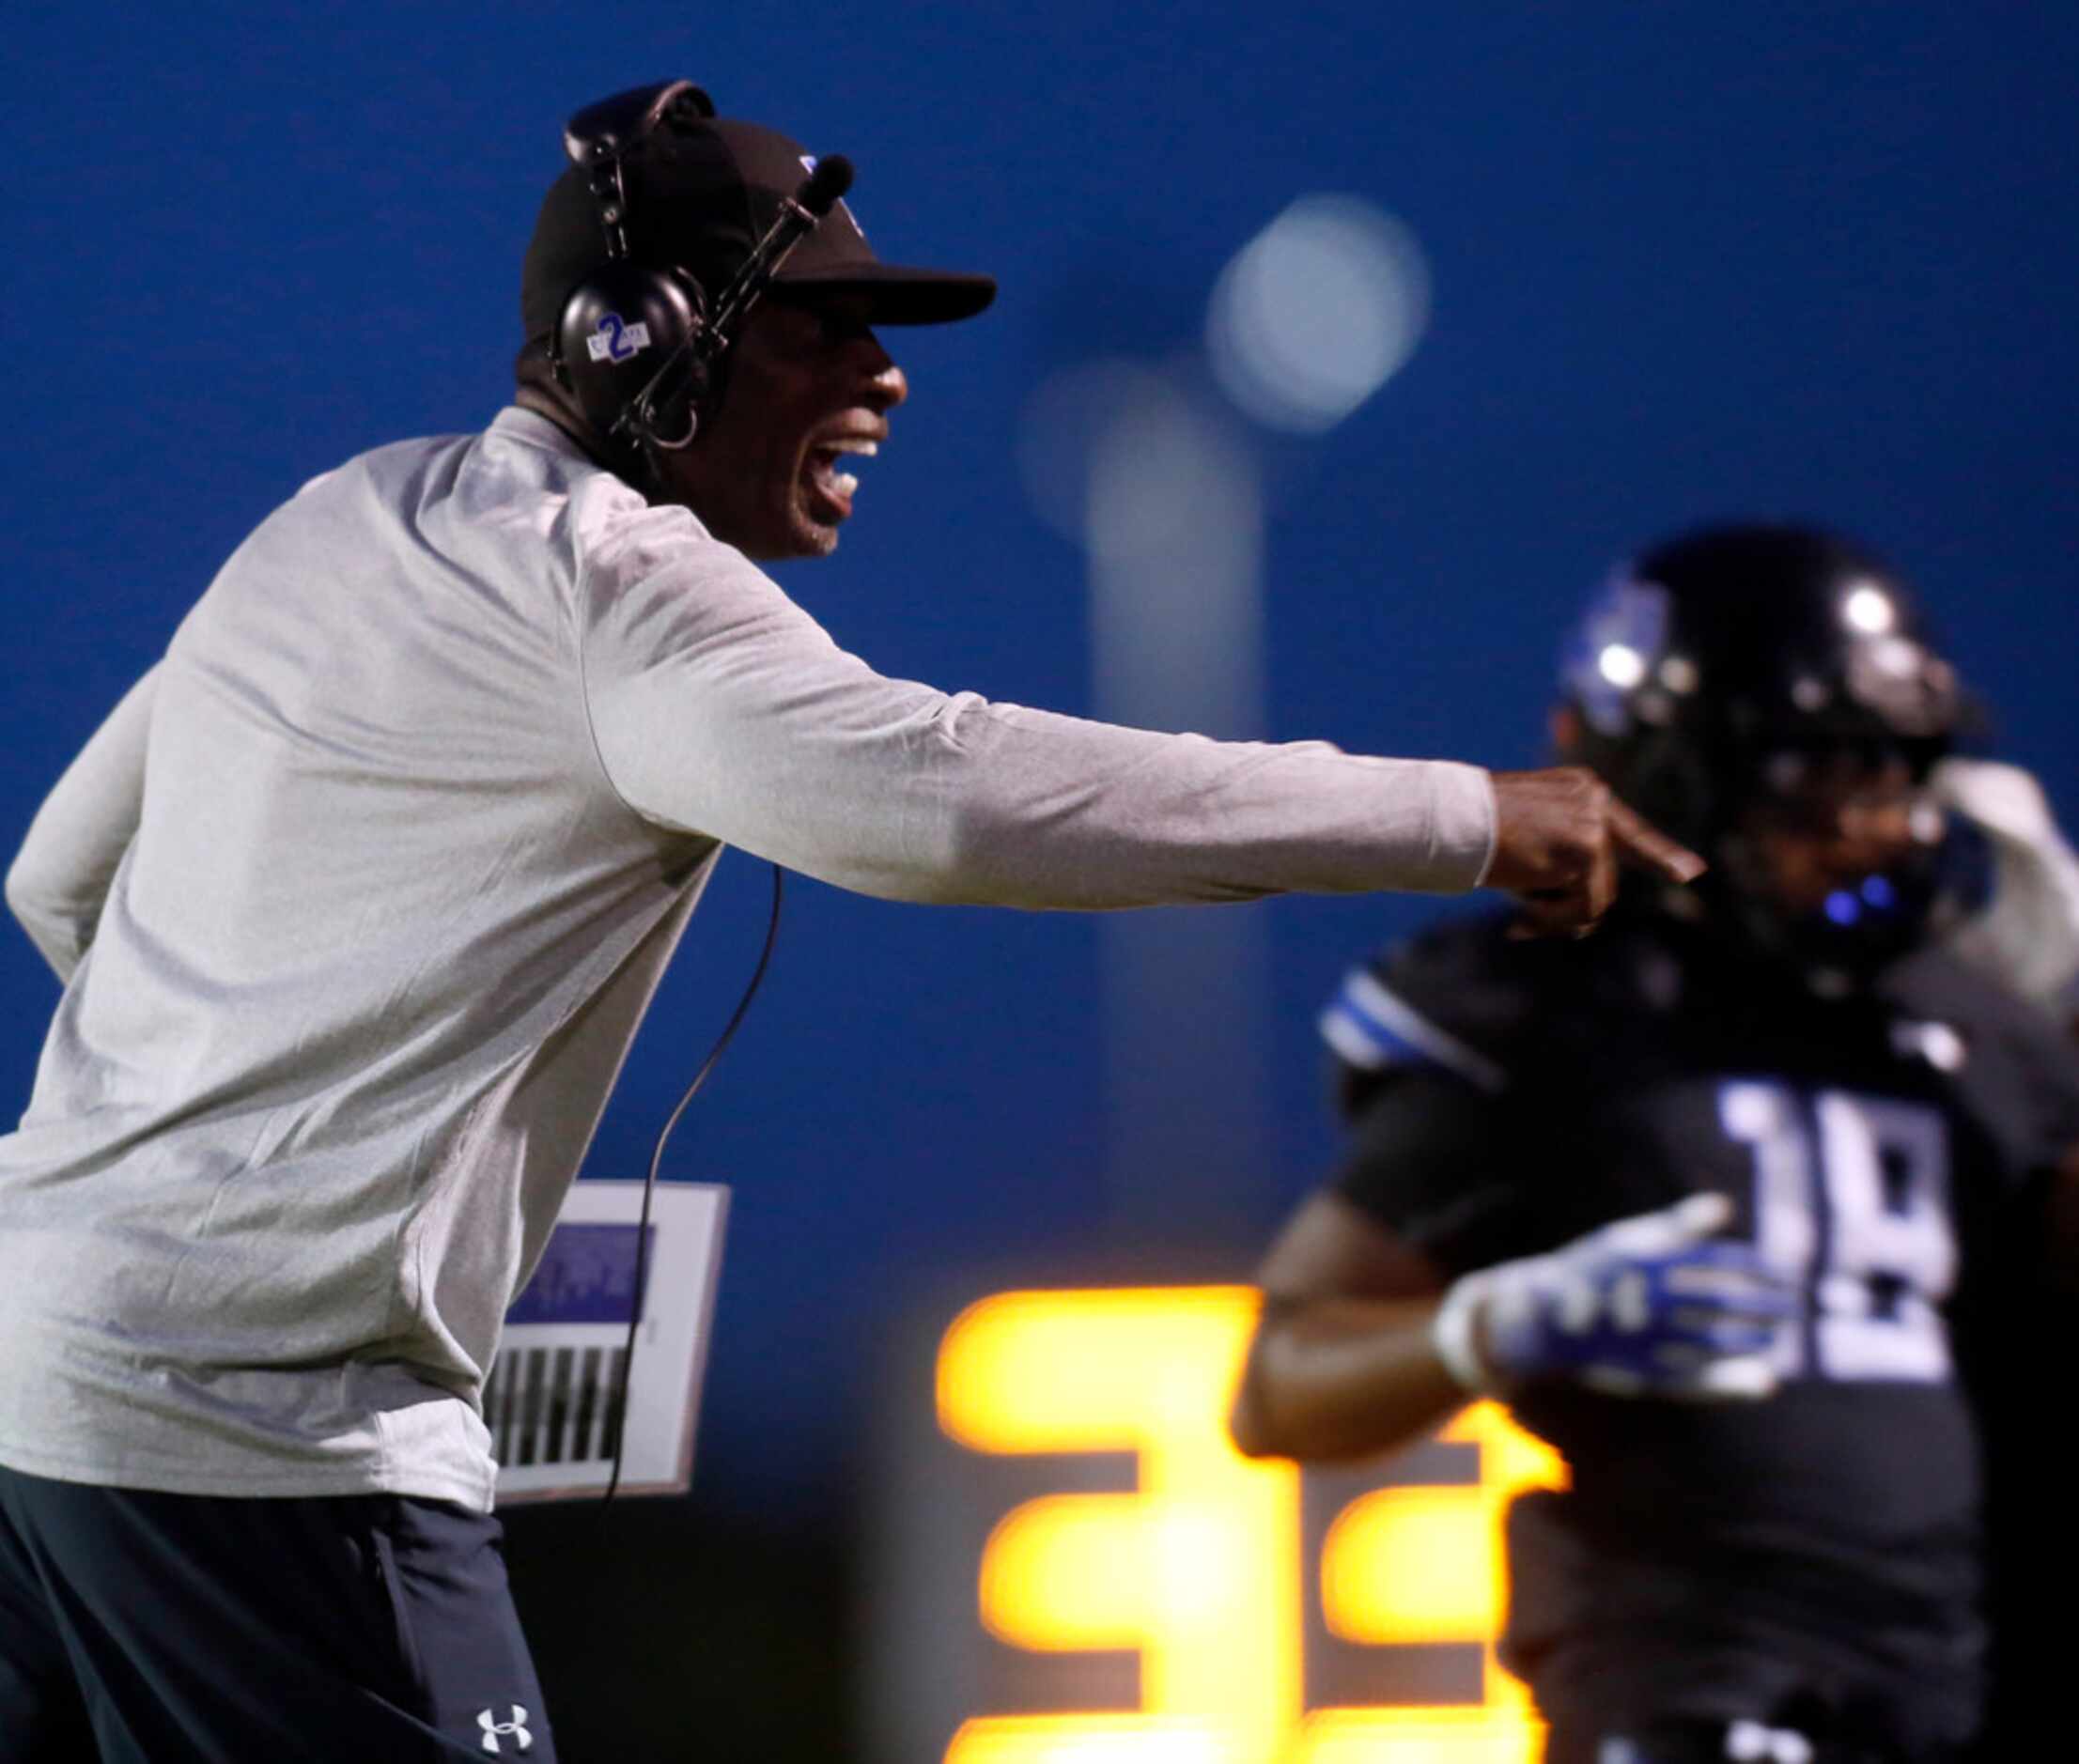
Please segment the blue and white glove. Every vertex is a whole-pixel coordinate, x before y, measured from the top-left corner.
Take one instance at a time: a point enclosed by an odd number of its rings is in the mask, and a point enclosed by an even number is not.
[[[1602,1228],[1553,1252],[1481,1270],[1453,1283],[1433,1326],[1436,1348],[1454,1378],[1467,1388],[1506,1397],[1534,1380],[1573,1379],[1609,1394],[1709,1400],[1763,1398],[1776,1388],[1772,1349],[1777,1330],[1798,1313],[1794,1293],[1748,1244],[1712,1239],[1733,1214],[1727,1197],[1711,1193]]]

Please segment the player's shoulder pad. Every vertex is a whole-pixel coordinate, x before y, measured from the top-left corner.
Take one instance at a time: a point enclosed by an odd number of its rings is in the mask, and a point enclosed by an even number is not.
[[[1893,963],[1876,980],[1877,992],[1894,1010],[1914,1017],[1946,1020],[1982,1034],[2028,1040],[2056,1034],[2055,1023],[2041,1008],[1975,967],[1942,943],[1926,943]]]
[[[1539,946],[1508,939],[1506,914],[1445,921],[1351,969],[1317,1019],[1321,1033],[1350,1078],[1423,1068],[1446,1072],[1492,1095],[1507,1091],[1538,1016]]]

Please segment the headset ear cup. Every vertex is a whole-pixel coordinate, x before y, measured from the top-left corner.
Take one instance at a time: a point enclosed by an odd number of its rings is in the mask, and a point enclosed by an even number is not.
[[[709,410],[715,391],[716,365],[707,349],[695,343],[654,397],[650,405],[649,440],[671,452],[690,445]],[[708,305],[702,285],[688,271],[675,265],[662,272],[675,284],[688,310],[694,316],[690,329],[704,325]]]
[[[630,432],[630,407],[666,364],[697,332],[705,317],[705,299],[697,282],[677,270],[657,271],[624,261],[609,261],[566,296],[553,339],[552,360],[586,421],[601,435],[628,447],[655,437]],[[657,433],[671,438],[683,422],[677,410],[659,410],[652,422]],[[676,406],[677,398],[666,398],[663,406]]]

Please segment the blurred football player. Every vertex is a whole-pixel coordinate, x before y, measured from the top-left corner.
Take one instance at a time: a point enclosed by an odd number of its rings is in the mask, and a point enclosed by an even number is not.
[[[2079,1186],[2079,1062],[2050,1014],[2015,988],[2032,977],[2044,998],[2070,981],[1989,905],[1996,836],[1958,821],[1950,804],[1990,774],[1934,776],[1969,720],[1964,697],[1904,583],[1858,547],[1812,528],[1733,526],[1684,535],[1642,555],[1597,596],[1570,642],[1554,725],[1559,747],[1714,863],[1695,890],[1627,888],[1602,933],[1582,941],[1527,940],[1502,917],[1451,921],[1353,973],[1324,1016],[1351,1130],[1342,1168],[1291,1220],[1263,1263],[1264,1310],[1232,1421],[1243,1450],[1321,1461],[1372,1454],[1416,1440],[1472,1394],[1496,1395],[1566,1457],[1571,1486],[1521,1497],[1507,1522],[1513,1595],[1501,1651],[1549,1723],[1549,1764],[1699,1764],[1708,1759],[1921,1764],[1963,1758],[1984,1734],[1989,1672],[1983,1393],[1997,1385],[2029,1258],[2060,1248],[2058,1198]]]

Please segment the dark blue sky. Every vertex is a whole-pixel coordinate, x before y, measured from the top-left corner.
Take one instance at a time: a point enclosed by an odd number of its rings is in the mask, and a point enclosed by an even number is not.
[[[2079,11],[2017,4],[1338,4],[767,8],[382,4],[21,8],[0,79],[14,144],[6,172],[7,307],[18,315],[7,451],[15,636],[1,657],[0,834],[16,839],[46,786],[254,521],[309,475],[387,439],[479,426],[501,403],[517,334],[517,264],[568,111],[610,89],[675,74],[859,167],[854,207],[885,255],[995,271],[1003,294],[974,325],[889,336],[914,385],[837,559],[783,576],[840,639],[888,671],[1061,709],[1090,704],[1082,561],[1028,506],[1016,469],[1020,412],[1049,372],[1098,355],[1165,361],[1195,350],[1207,291],[1227,257],[1298,193],[1347,191],[1397,212],[1423,241],[1435,287],[1430,331],[1403,373],[1330,437],[1270,448],[1269,732],[1506,765],[1534,759],[1559,623],[1616,557],[1652,533],[1708,515],[1810,515],[1859,532],[1920,580],[2013,756],[2040,769],[2069,821],[2079,816],[2070,660],[2079,648],[2074,326]],[[1311,1015],[1346,960],[1421,909],[1380,901],[1268,904],[1275,1003],[1250,1029],[1271,1049],[1278,1143],[1250,1181],[1250,1230],[1187,1252],[1107,1227],[1096,929],[1076,920],[888,906],[798,884],[772,977],[736,1050],[673,1144],[669,1169],[737,1187],[701,1473],[721,1495],[780,1503],[839,1488],[889,1327],[912,1295],[971,1294],[995,1279],[1233,1273],[1328,1153]],[[599,1138],[593,1171],[631,1174],[754,959],[766,884],[737,859],[701,912]],[[23,940],[0,944],[0,1096],[24,1098],[53,989]]]

